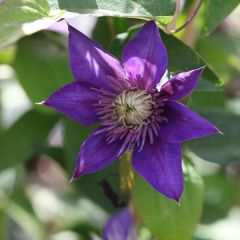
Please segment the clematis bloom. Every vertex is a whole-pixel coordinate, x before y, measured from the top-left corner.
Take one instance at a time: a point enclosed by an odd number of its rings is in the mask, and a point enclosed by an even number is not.
[[[103,231],[103,240],[136,240],[138,239],[136,229],[134,225],[134,220],[132,215],[129,209],[128,208],[124,208],[118,213],[117,213],[110,218],[106,224]]]
[[[101,238],[95,235],[92,236],[92,240],[138,240],[138,238],[133,215],[130,210],[129,208],[122,208],[121,211],[111,216],[104,227],[103,232],[103,238]]]
[[[203,67],[178,74],[163,84],[160,91],[157,87],[167,68],[167,53],[156,25],[154,21],[148,21],[137,34],[125,47],[123,51],[123,65],[115,58],[90,39],[69,25],[69,45],[70,65],[76,81],[65,86],[52,94],[43,104],[59,111],[75,120],[81,124],[88,126],[99,121],[101,126],[88,137],[81,147],[72,179],[76,179],[82,175],[96,172],[106,167],[115,161],[126,151],[132,151],[132,163],[135,170],[154,188],[165,196],[178,201],[183,191],[184,183],[182,165],[181,143],[193,139],[219,133],[218,129],[209,122],[178,101],[191,93],[196,86],[199,78],[203,71]]]

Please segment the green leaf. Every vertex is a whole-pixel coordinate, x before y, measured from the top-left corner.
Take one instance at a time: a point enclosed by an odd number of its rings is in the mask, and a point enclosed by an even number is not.
[[[78,189],[81,194],[91,200],[96,204],[104,209],[108,212],[111,213],[116,211],[127,205],[126,195],[122,194],[120,190],[120,183],[118,175],[119,169],[119,161],[116,162],[104,169],[96,173],[82,176],[75,181],[75,185]],[[93,158],[94,161],[94,155]]]
[[[6,215],[1,209],[0,207],[0,239],[7,239],[7,232],[6,234],[7,230],[6,232],[7,226],[7,220]]]
[[[229,1],[223,0],[207,0],[205,2],[203,14],[203,28],[202,32],[204,35],[208,35],[209,34],[223,21],[225,17],[231,13],[231,11],[239,5],[240,1],[238,0],[227,0]]]
[[[35,153],[36,153],[41,146],[46,143],[47,137],[49,133],[58,120],[59,119],[58,115],[54,115],[42,113],[35,110],[31,110],[25,114],[9,129],[1,135],[0,140],[0,157],[1,155],[0,169],[6,168],[18,163],[25,161]]]
[[[197,50],[201,55],[212,67],[217,74],[226,82],[227,82],[233,78],[239,76],[240,72],[240,47],[239,49],[240,36],[231,36],[218,32],[205,38],[199,39],[197,46]],[[208,50],[211,49],[211,51]]]
[[[73,173],[75,166],[77,157],[80,150],[80,148],[82,144],[90,134],[92,130],[93,129],[87,128],[85,127],[68,118],[65,118],[64,121],[65,130],[64,131],[64,151],[66,158],[66,168],[69,178],[70,179]]]
[[[225,164],[224,165],[236,160],[239,160],[240,154],[239,141],[240,143],[240,116],[229,112],[225,112],[221,110],[210,111],[204,111],[199,113],[211,122],[216,126],[223,132],[223,135],[216,135],[192,141],[187,144],[187,145],[192,151],[205,160],[221,164]]]
[[[110,1],[106,0],[94,0],[84,1],[74,0],[70,1],[66,0],[9,0],[1,2],[0,13],[0,48],[4,47],[15,42],[24,35],[29,35],[40,30],[45,29],[63,17],[65,13],[72,14],[67,11],[85,14],[89,14],[97,16],[115,16],[150,19],[155,19],[164,24],[170,23],[175,10],[176,0],[171,0],[167,1],[163,0],[114,0]]]
[[[110,17],[99,17],[97,21],[97,23],[93,31],[92,35],[92,39],[98,43],[106,49],[110,48],[109,47],[109,44],[114,40],[117,34],[124,32],[126,32],[130,26],[129,20],[124,18]]]
[[[175,202],[165,197],[148,185],[148,183],[139,177],[136,182],[135,188],[133,190],[132,197],[134,208],[142,222],[151,232],[157,239],[178,240],[191,240],[195,229],[195,227],[199,220],[202,208],[203,196],[203,183],[201,177],[198,175],[193,166],[188,163],[184,168],[185,185],[185,189],[179,205]]]
[[[33,207],[27,194],[25,183],[26,181],[26,176],[27,174],[25,166],[20,165],[15,168],[15,182],[12,191],[11,195],[8,197],[17,204],[21,206],[24,210],[30,214],[35,215]]]
[[[10,64],[14,61],[15,55],[15,50],[16,50],[14,46],[9,46],[11,47],[7,47],[3,49],[0,49],[0,64]]]
[[[215,108],[219,108],[223,109],[225,106],[226,98],[223,91],[194,91],[192,95],[191,96],[189,103],[188,101],[188,106],[192,109],[196,111],[201,110],[211,109]]]
[[[108,15],[113,16],[129,17],[144,18],[158,18],[158,20],[165,19],[166,17],[173,16],[175,9],[176,4],[176,0],[171,0],[167,1],[161,0],[110,0],[112,1],[106,0],[92,0],[84,1],[74,0],[70,1],[66,0],[58,0],[58,2],[60,9],[65,10],[72,12],[77,12],[83,14],[90,14],[98,16]]]
[[[161,36],[163,41],[164,41],[166,48],[167,48],[169,65],[168,66],[169,71],[174,73],[175,74],[180,72],[187,71],[204,66],[206,66],[206,67],[196,90],[203,91],[210,91],[215,90],[213,91],[220,90],[218,86],[222,84],[222,83],[218,77],[211,69],[203,60],[198,54],[198,53],[193,50],[178,39],[170,35],[168,35],[163,32],[161,32]]]
[[[22,36],[31,34],[35,32],[46,28],[55,22],[60,19],[60,11],[54,15],[50,12],[50,8],[47,0],[9,0],[3,1],[0,5],[0,48],[4,47],[18,40]]]
[[[20,82],[30,99],[34,102],[40,102],[47,98],[52,92],[57,90],[61,87],[73,79],[71,74],[67,56],[67,49],[65,43],[66,39],[61,37],[54,33],[48,32],[44,35],[39,33],[21,40],[18,45],[15,62],[13,64]]]
[[[204,176],[205,190],[205,195],[204,206],[203,211],[202,222],[207,223],[213,222],[226,217],[229,211],[234,205],[236,201],[237,189],[237,182],[230,176],[228,176],[226,172],[222,169],[218,172],[216,174]]]

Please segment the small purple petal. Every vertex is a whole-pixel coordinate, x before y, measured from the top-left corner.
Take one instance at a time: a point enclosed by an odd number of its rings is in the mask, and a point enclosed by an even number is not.
[[[127,207],[126,209],[124,209],[120,212],[112,216],[109,220],[105,226],[104,231],[103,240],[136,240],[138,239],[133,220],[133,218]]]
[[[69,45],[70,65],[74,76],[77,81],[84,82],[96,87],[101,88],[109,89],[108,78],[115,78],[117,82],[118,78],[125,78],[125,73],[121,65],[117,59],[108,53],[93,41],[87,37],[79,31],[69,25]]]
[[[180,143],[168,143],[164,141],[160,138],[157,138],[153,144],[145,144],[144,149],[139,152],[135,147],[133,154],[133,165],[135,169],[151,186],[164,195],[169,198],[173,199],[178,202],[183,191],[184,187],[184,182],[182,168],[182,162],[181,147]]]
[[[164,110],[164,116],[168,119],[167,123],[161,125],[160,134],[163,139],[168,142],[179,142],[186,141],[211,135],[221,133],[215,126],[205,119],[196,113],[192,111],[183,104],[178,102],[172,101],[167,101]]]
[[[92,90],[87,87],[83,86],[78,82],[74,82],[67,85],[56,91],[46,99],[43,103],[45,105],[55,109],[64,114],[70,117],[76,121],[84,125],[89,125],[95,123],[98,119],[98,118],[93,110],[93,103],[97,101],[97,97],[96,92]]]
[[[196,86],[199,79],[204,69],[204,67],[196,69],[195,69],[191,71],[181,73],[175,76],[167,82],[162,86],[161,91],[168,99],[175,100],[181,99],[188,95],[193,91]]]
[[[167,55],[165,47],[161,39],[158,28],[154,21],[149,21],[143,26],[139,32],[125,47],[123,52],[123,56],[124,66],[127,72],[131,77],[135,78],[139,75],[144,79],[146,87],[147,88],[157,85],[161,79],[165,72],[167,67]]]
[[[84,174],[94,173],[106,167],[116,160],[121,155],[120,150],[122,146],[122,142],[117,140],[112,143],[107,143],[106,140],[105,132],[101,132],[98,128],[93,134],[91,134],[83,144],[81,148],[80,152],[78,156],[77,162],[72,179],[73,180],[79,177]]]
[[[47,30],[53,31],[59,33],[64,34],[62,35],[67,35],[68,33],[68,26],[66,22],[66,20],[62,20],[57,22],[56,22],[47,28]]]

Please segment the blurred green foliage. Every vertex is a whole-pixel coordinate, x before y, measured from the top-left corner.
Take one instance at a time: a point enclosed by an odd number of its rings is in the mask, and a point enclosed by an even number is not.
[[[151,0],[116,0],[112,1],[98,0],[85,1],[45,0],[38,1],[30,0],[0,1],[0,66],[0,214],[0,239],[24,240],[45,239],[57,240],[66,239],[70,240],[83,239],[90,240],[93,233],[101,235],[102,229],[109,215],[119,210],[123,204],[129,201],[137,216],[140,233],[140,240],[148,240],[152,237],[163,240],[188,240],[193,239],[210,240],[238,240],[239,236],[232,237],[228,232],[228,237],[213,232],[218,221],[222,220],[231,225],[230,212],[238,213],[240,201],[239,181],[240,177],[240,50],[239,42],[240,31],[232,26],[232,22],[224,22],[217,28],[223,19],[239,4],[239,0],[224,1],[220,0],[205,0],[194,23],[175,36],[166,33],[166,27],[174,14],[176,1]],[[126,17],[98,17],[92,33],[92,38],[120,59],[123,47],[136,33],[144,19],[155,19],[161,23],[161,35],[169,54],[169,75],[206,65],[206,69],[195,92],[184,101],[193,109],[214,123],[224,134],[190,142],[184,145],[185,164],[184,171],[186,187],[180,206],[157,193],[148,184],[138,177],[131,193],[122,193],[120,189],[119,170],[119,161],[99,173],[84,176],[73,183],[69,183],[81,144],[95,127],[88,129],[52,111],[35,104],[42,101],[52,92],[67,83],[73,81],[68,62],[68,51],[66,35],[50,31],[43,31],[29,35],[45,28],[68,14],[72,15],[68,11],[79,13],[87,13],[95,16],[106,15]],[[27,97],[30,103],[30,109],[21,115],[9,128],[6,122],[6,113],[19,96],[6,99],[7,88],[12,91],[17,85]],[[186,1],[177,25],[180,25],[191,13],[193,1]],[[104,184],[114,193],[114,201],[107,192]],[[17,108],[9,114],[14,119]],[[198,157],[215,164],[209,165]],[[204,232],[205,227],[208,232],[207,238]],[[234,20],[239,23],[239,18]]]

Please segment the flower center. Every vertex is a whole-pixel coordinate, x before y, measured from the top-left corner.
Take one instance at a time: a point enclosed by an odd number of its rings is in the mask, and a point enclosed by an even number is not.
[[[149,117],[152,113],[152,98],[150,94],[149,94],[144,90],[125,90],[120,94],[116,97],[112,104],[118,117],[118,121],[124,125],[124,126],[141,125],[139,126],[146,124]]]

